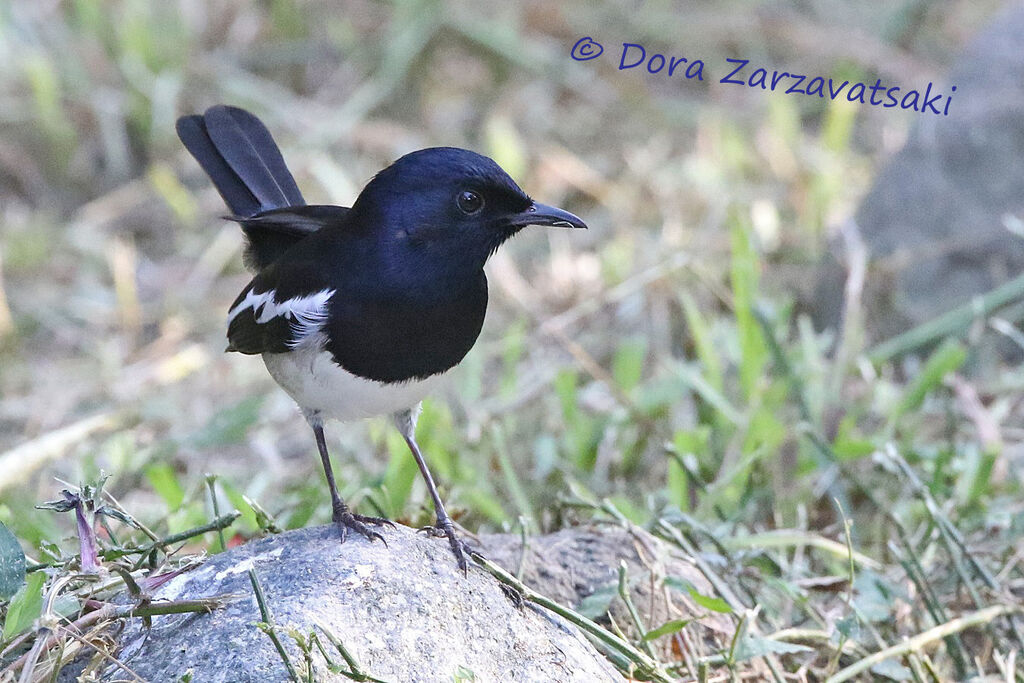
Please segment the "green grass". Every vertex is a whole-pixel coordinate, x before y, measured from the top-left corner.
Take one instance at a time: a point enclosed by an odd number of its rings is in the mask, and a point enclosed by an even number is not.
[[[717,59],[737,40],[754,56],[765,47],[742,2],[680,16],[655,6],[636,18],[617,7],[572,2],[541,22],[527,10],[434,3],[354,6],[347,11],[290,2],[217,4],[75,1],[44,17],[50,30],[28,39],[44,20],[11,7],[0,8],[0,85],[5,96],[0,186],[0,446],[0,516],[28,558],[28,582],[14,546],[0,534],[1,671],[31,647],[44,596],[76,567],[75,519],[34,507],[56,497],[65,482],[97,482],[104,472],[121,516],[100,514],[105,561],[162,565],[166,538],[180,539],[184,552],[217,552],[264,532],[327,522],[330,510],[309,430],[255,359],[223,354],[223,312],[245,281],[238,232],[215,221],[224,208],[173,137],[174,116],[224,100],[251,107],[269,122],[310,201],[347,202],[373,172],[411,147],[458,143],[498,158],[538,199],[569,207],[592,224],[588,235],[525,232],[489,270],[492,302],[485,333],[446,390],[425,403],[418,437],[452,511],[468,529],[539,533],[588,519],[643,526],[704,563],[718,594],[690,593],[702,610],[728,614],[735,631],[699,664],[711,675],[806,669],[820,678],[859,666],[896,679],[954,679],[1007,673],[1007,656],[1024,648],[1012,615],[1023,576],[1017,555],[1024,518],[1019,470],[1024,372],[987,356],[973,325],[1021,302],[1016,280],[983,298],[981,307],[958,310],[891,340],[874,339],[854,308],[844,329],[816,332],[805,312],[806,289],[834,218],[849,213],[885,156],[877,130],[905,130],[908,121],[893,114],[748,93],[742,105],[716,100],[713,87],[665,91],[629,72],[577,64],[567,58],[570,36],[621,34]],[[388,420],[327,428],[343,495],[361,509],[415,525],[430,522],[433,510],[413,461]],[[909,28],[909,2],[886,13],[860,8],[849,20],[921,55],[946,54],[952,37],[940,11]],[[678,668],[680,634],[699,627],[700,614],[640,627],[615,660],[693,679],[702,673]],[[777,46],[779,63],[814,57],[839,73],[871,73],[870,56],[837,60],[824,48]],[[614,587],[578,611],[595,618],[622,595]],[[987,11],[960,1],[949,12],[978,26]],[[59,608],[73,620],[83,609],[72,586]]]

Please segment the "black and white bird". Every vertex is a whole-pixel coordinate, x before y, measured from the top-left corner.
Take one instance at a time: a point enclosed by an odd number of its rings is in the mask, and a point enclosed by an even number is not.
[[[228,351],[261,355],[274,380],[295,400],[314,433],[332,499],[333,517],[344,541],[350,528],[370,539],[384,539],[373,527],[391,522],[353,513],[338,494],[322,426],[327,418],[346,420],[391,414],[419,466],[438,516],[430,532],[447,538],[462,571],[468,569],[467,550],[455,533],[414,435],[420,402],[474,345],[484,321],[488,296],[484,264],[500,245],[527,225],[585,228],[583,221],[569,212],[535,202],[492,160],[468,150],[447,147],[429,148],[407,154],[373,177],[351,207],[306,204],[270,133],[257,117],[239,108],[220,105],[177,121],[177,134],[214,183],[247,238],[245,261],[256,275],[228,310]]]

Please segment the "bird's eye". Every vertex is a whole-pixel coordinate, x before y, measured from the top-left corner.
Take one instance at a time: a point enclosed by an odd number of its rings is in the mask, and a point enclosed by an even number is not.
[[[476,192],[469,190],[465,190],[460,192],[457,198],[457,205],[461,211],[468,215],[472,215],[477,213],[484,207],[484,201],[481,195]]]

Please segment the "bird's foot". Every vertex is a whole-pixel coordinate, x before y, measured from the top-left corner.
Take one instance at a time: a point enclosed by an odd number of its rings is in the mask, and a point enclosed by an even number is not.
[[[507,598],[509,598],[517,609],[522,609],[526,602],[523,593],[518,589],[512,586],[502,583],[498,584]]]
[[[451,519],[447,517],[443,519],[438,519],[434,525],[426,526],[418,530],[434,537],[447,537],[451,549],[456,558],[459,569],[465,574],[468,574],[468,568],[473,551],[456,533]]]
[[[381,526],[386,525],[394,528],[394,524],[386,518],[366,516],[353,513],[343,504],[340,506],[336,506],[333,512],[333,520],[339,529],[342,543],[346,542],[349,530],[356,531],[371,541],[380,540],[387,547],[387,542],[381,534],[367,525]]]

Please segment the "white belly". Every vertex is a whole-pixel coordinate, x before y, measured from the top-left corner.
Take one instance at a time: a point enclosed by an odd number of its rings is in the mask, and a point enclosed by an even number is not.
[[[414,407],[425,397],[443,375],[437,375],[421,380],[387,384],[358,377],[338,366],[327,352],[316,349],[299,349],[288,353],[262,354],[265,365],[275,380],[296,402],[302,410],[322,413],[324,418],[351,420],[382,415],[388,415]]]

